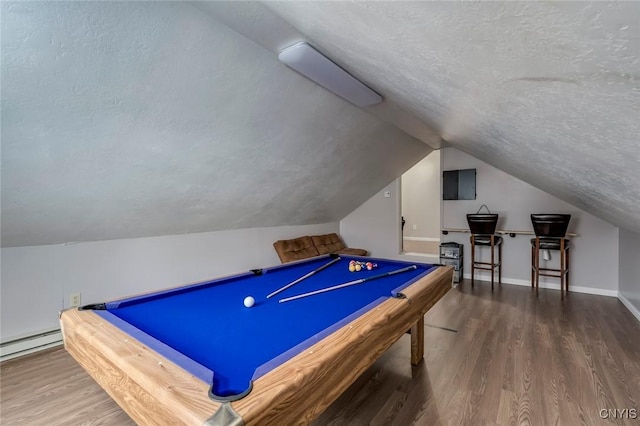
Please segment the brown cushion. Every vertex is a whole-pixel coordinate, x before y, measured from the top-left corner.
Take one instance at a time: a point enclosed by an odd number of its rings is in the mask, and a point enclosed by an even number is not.
[[[367,256],[368,252],[367,250],[356,248],[345,248],[337,252],[337,254],[341,254],[357,256]]]
[[[341,254],[361,256],[365,256],[368,254],[367,250],[355,248],[347,248],[336,233],[332,233],[330,234],[311,236],[312,241],[320,254]]]
[[[320,254],[314,245],[312,239],[308,236],[306,236],[288,240],[282,240],[276,241],[273,245],[282,263],[286,263],[292,261],[304,259],[320,255]]]
[[[311,236],[313,243],[318,250],[321,255],[324,254],[335,253],[345,248],[345,246],[335,232],[330,234]]]

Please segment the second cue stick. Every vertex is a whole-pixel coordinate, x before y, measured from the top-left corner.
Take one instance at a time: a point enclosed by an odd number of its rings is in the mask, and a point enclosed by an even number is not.
[[[338,257],[308,273],[294,281],[271,293],[266,297],[269,298],[285,290],[307,278],[335,263],[342,258]]]
[[[310,292],[286,298],[279,300],[279,303],[282,303],[326,292],[359,284],[368,281],[393,275],[411,270],[417,269],[417,265],[411,265],[411,266],[381,274],[348,282],[334,286]]]

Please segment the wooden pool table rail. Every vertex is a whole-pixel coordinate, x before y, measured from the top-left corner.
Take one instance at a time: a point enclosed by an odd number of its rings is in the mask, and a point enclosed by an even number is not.
[[[410,328],[412,329],[411,362],[415,364],[422,360],[424,336],[424,315],[451,287],[454,269],[444,265],[411,285],[404,292],[406,299],[391,298],[255,381],[252,392],[246,397],[230,404],[247,425],[306,424],[318,416],[394,343]],[[166,359],[91,311],[71,310],[62,311],[60,318],[65,348],[76,360],[139,425],[188,425],[203,424],[220,408],[220,404],[208,398],[209,385]]]

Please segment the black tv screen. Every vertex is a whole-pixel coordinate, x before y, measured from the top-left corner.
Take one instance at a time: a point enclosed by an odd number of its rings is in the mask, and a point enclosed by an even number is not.
[[[464,169],[462,170],[443,171],[443,200],[476,200],[476,169]]]

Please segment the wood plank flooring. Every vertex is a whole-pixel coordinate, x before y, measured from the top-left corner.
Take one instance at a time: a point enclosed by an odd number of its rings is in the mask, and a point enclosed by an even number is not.
[[[425,362],[417,367],[410,366],[410,336],[404,336],[366,372],[314,422],[314,426],[331,425],[634,425],[640,425],[640,324],[616,298],[571,293],[561,301],[559,291],[540,289],[538,294],[526,287],[503,285],[492,292],[488,283],[478,283],[473,289],[466,280],[461,285],[448,293],[425,317]],[[134,424],[61,347],[5,362],[0,365],[0,425],[130,425]],[[609,418],[602,418],[601,410],[629,410],[607,413]]]

